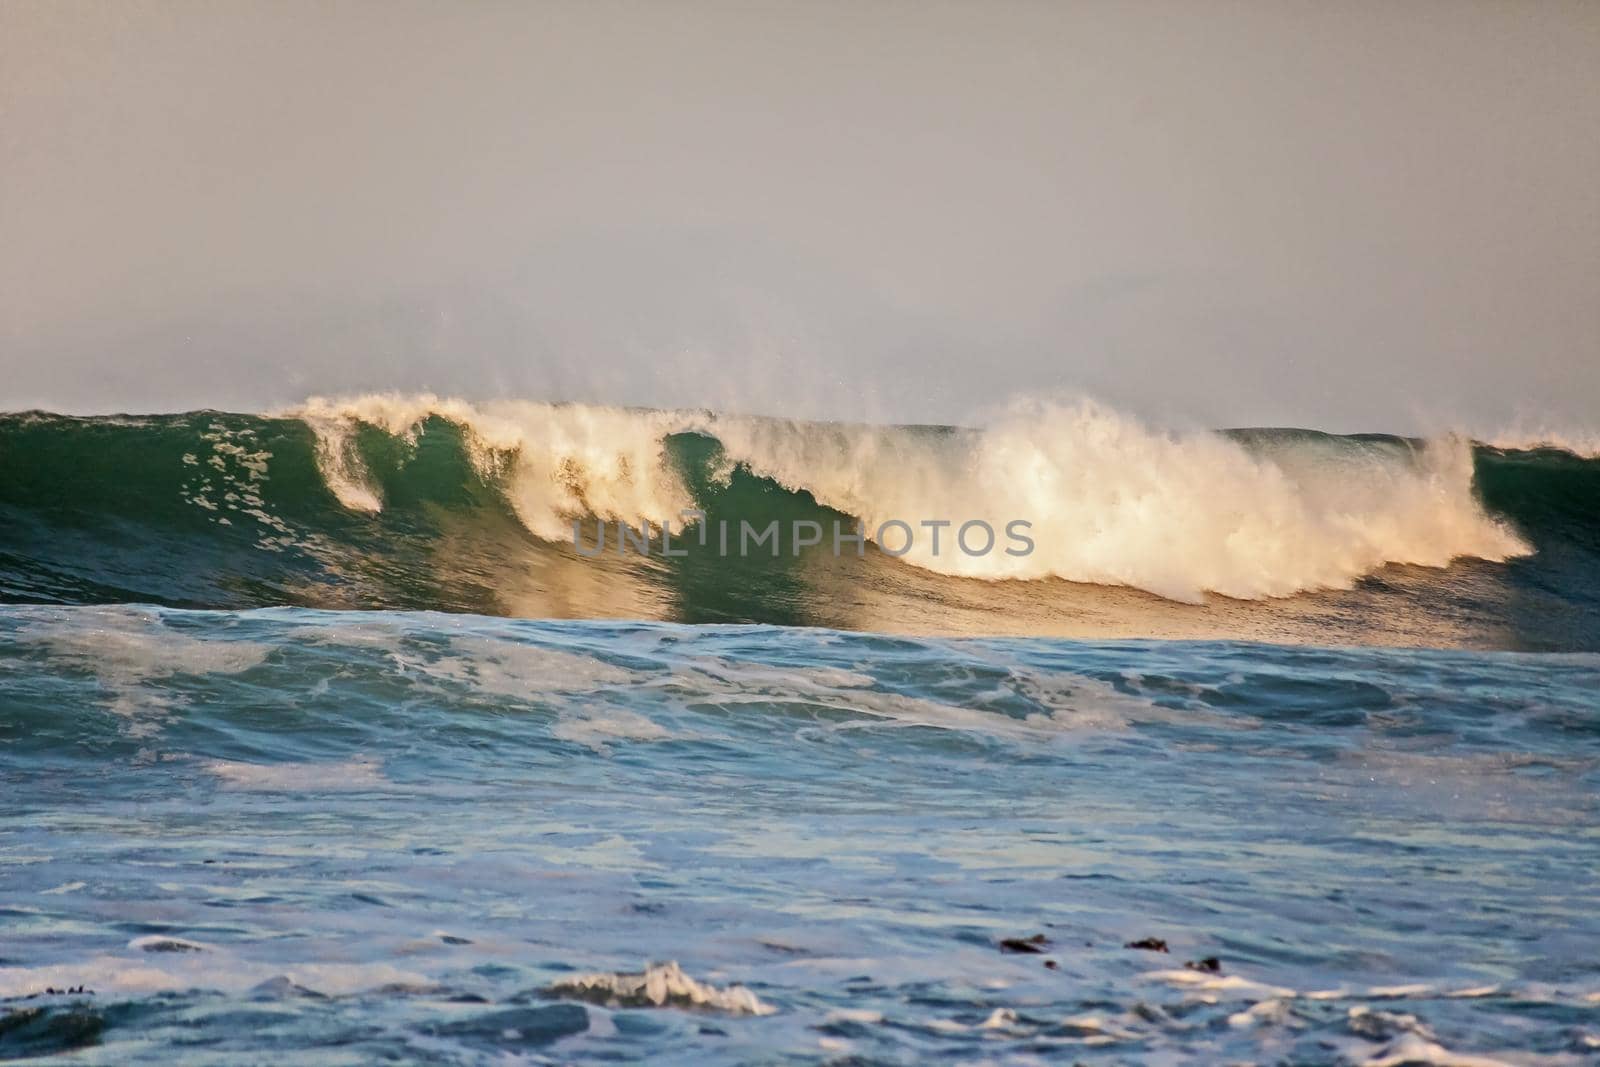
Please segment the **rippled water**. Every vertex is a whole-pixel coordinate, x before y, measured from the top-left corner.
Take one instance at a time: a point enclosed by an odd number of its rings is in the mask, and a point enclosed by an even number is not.
[[[1443,1060],[1446,1050],[1513,1061],[1580,1061],[1600,1048],[1600,656],[1286,648],[1242,643],[919,640],[783,628],[532,622],[430,614],[5,607],[0,624],[0,1056],[74,1052],[81,1062],[551,1062],[647,1056],[654,1062],[1017,1060],[1387,1062]],[[1149,937],[1168,952],[1123,947]]]

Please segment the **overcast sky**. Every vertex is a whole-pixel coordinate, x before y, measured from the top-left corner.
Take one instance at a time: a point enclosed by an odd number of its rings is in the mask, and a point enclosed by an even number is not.
[[[509,395],[919,421],[962,420],[1010,395],[1085,391],[1160,420],[1404,430],[1525,420],[1577,425],[1600,422],[1600,2],[1153,3],[71,3],[0,0],[0,407],[93,410],[263,409],[319,393],[425,388],[477,398]]]

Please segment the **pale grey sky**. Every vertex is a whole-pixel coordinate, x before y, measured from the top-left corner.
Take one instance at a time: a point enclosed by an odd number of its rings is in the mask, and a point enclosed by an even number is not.
[[[961,3],[67,3],[0,0],[0,406],[88,410],[263,409],[319,393],[429,388],[443,393],[731,407],[814,416],[954,421],[1016,393],[1086,391],[1161,420],[1405,430],[1523,421],[1600,423],[1600,2]]]

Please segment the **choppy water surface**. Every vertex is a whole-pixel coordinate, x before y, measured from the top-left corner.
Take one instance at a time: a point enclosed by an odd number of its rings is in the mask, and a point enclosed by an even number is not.
[[[1600,1049],[1600,657],[1286,647],[1241,643],[924,640],[777,627],[523,621],[429,614],[10,606],[0,618],[0,1056],[58,1055],[82,1062],[558,1062],[649,1057],[653,1062],[1206,1061],[1425,1063],[1465,1054],[1511,1062],[1582,1062]],[[1168,952],[1123,947],[1160,938]]]

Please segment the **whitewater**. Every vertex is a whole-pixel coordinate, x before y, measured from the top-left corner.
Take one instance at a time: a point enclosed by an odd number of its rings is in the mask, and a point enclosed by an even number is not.
[[[898,427],[853,426],[687,412],[641,412],[589,406],[505,402],[477,405],[434,397],[366,396],[347,400],[316,399],[282,414],[304,420],[317,435],[319,463],[328,486],[347,508],[378,512],[383,501],[353,443],[357,428],[370,425],[413,444],[427,420],[437,418],[458,427],[479,477],[497,482],[525,529],[547,542],[567,539],[573,515],[625,522],[678,516],[700,506],[662,446],[672,434],[702,434],[721,445],[722,480],[736,466],[877,528],[885,521],[959,517],[1001,527],[1020,516],[1049,532],[1042,551],[1025,556],[934,554],[931,541],[913,545],[905,562],[944,574],[991,579],[1059,578],[1074,582],[1132,586],[1174,599],[1197,601],[1207,592],[1248,599],[1345,586],[1388,562],[1440,567],[1461,556],[1500,560],[1530,551],[1514,532],[1487,516],[1474,496],[1471,445],[1463,438],[1329,448],[1321,441],[1281,442],[1253,453],[1242,443],[1214,433],[1163,434],[1095,403],[1018,404],[982,430],[919,433]]]

